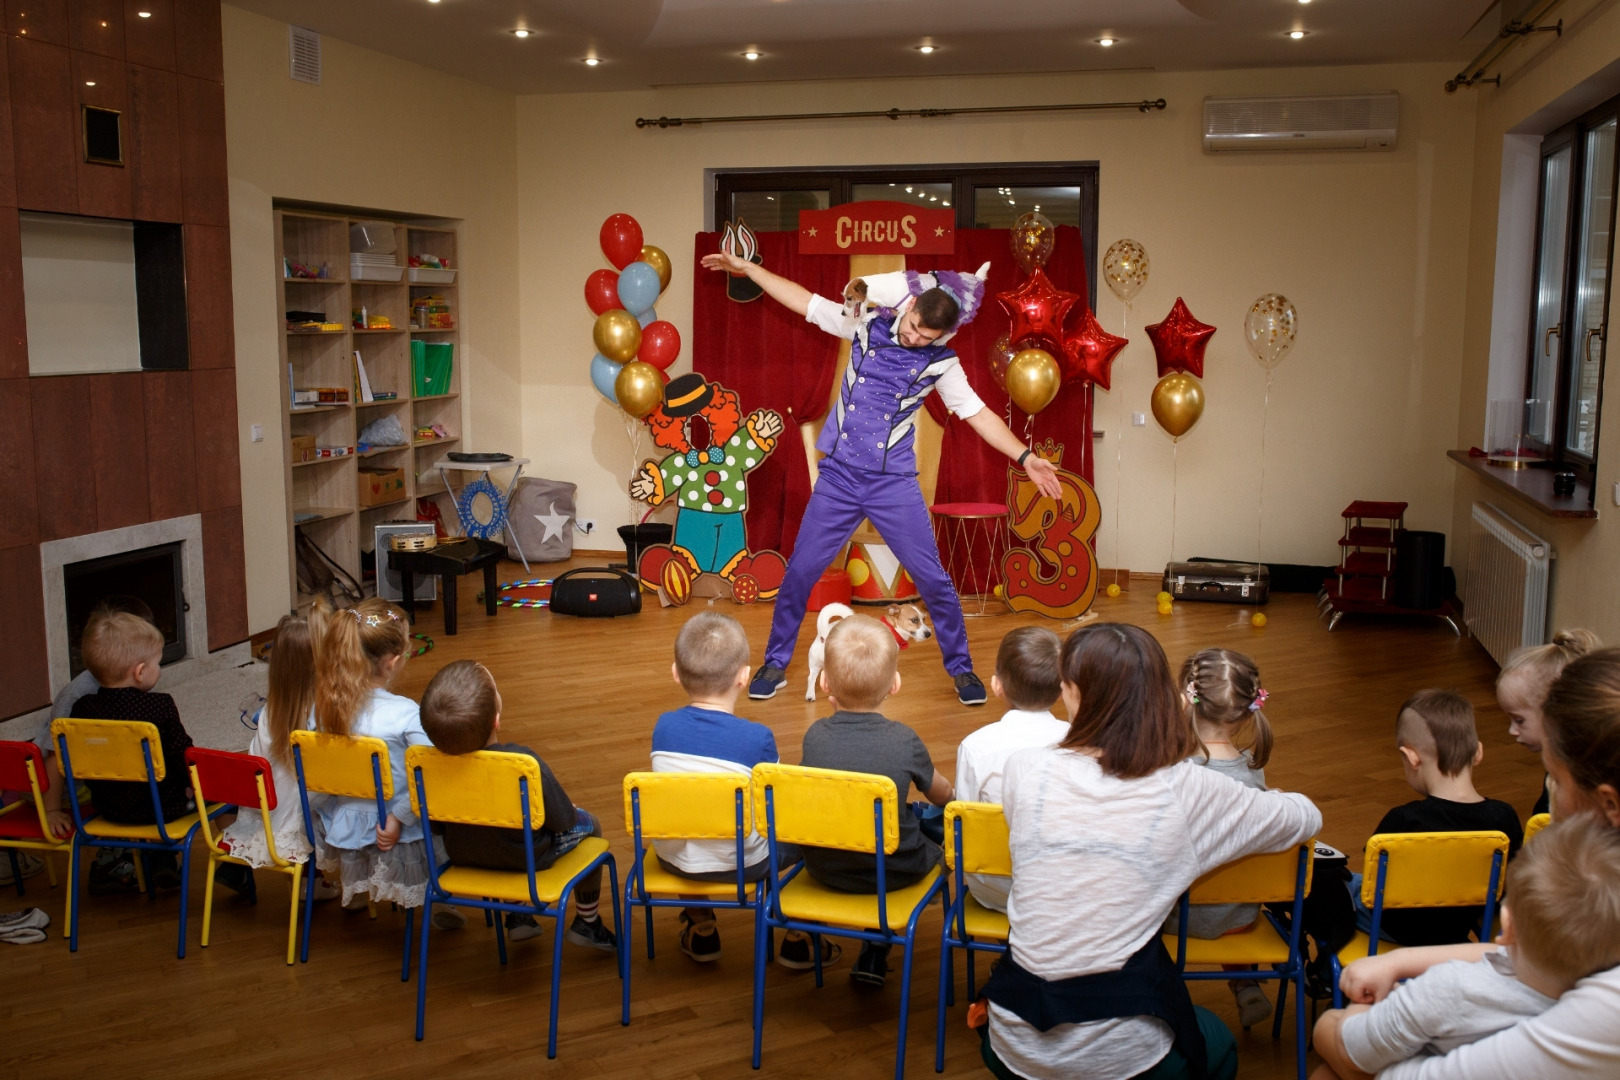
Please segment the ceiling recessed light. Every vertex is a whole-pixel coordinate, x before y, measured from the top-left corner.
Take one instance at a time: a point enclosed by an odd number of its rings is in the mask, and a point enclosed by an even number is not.
[[[86,81],[85,86],[88,87],[95,87],[97,82],[93,81]]]
[[[932,45],[922,45],[915,48],[917,49],[915,50],[926,55],[934,52],[936,47]]]
[[[930,196],[930,201],[938,201],[938,196]]]
[[[755,61],[759,59],[761,55],[758,51],[750,50],[744,52],[741,56],[750,61]]]
[[[106,21],[101,21],[99,25],[102,28],[107,28],[108,24]]]
[[[1110,47],[1116,43],[1116,39],[1109,37],[1104,37],[1096,39],[1096,43],[1103,47]]]
[[[138,11],[138,17],[143,19],[152,17],[152,13],[149,11]]]
[[[950,201],[948,200],[944,200],[941,205],[944,206],[948,206],[950,205]]]
[[[1298,2],[1302,4],[1306,4],[1310,3],[1310,0],[1298,0]]]
[[[590,67],[598,66],[602,61],[596,57],[586,57],[583,62]]]
[[[1289,32],[1288,37],[1294,40],[1299,40],[1307,36],[1307,32],[1303,30],[1294,30]]]
[[[913,191],[913,187],[911,185],[906,185],[905,190],[907,193],[911,193]]]
[[[531,31],[526,28],[519,27],[511,31],[513,35],[520,39],[530,36]]]

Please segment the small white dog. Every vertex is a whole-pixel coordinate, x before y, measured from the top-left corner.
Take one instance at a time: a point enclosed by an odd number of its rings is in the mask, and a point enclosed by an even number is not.
[[[824,668],[827,637],[835,623],[854,614],[853,608],[839,603],[831,603],[822,608],[817,618],[817,635],[809,650],[808,659],[809,668],[805,700],[815,701],[818,682]],[[880,620],[895,636],[902,650],[913,642],[924,642],[934,635],[921,608],[913,604],[889,606]]]

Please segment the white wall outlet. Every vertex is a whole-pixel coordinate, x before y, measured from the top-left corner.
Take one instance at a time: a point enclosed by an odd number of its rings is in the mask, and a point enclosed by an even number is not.
[[[1146,425],[1146,414],[1142,412],[1133,412],[1131,422],[1133,427],[1141,427]]]
[[[596,522],[592,519],[576,519],[576,529],[583,534],[588,535],[592,534],[596,527]]]
[[[264,441],[264,428],[262,424],[252,424],[250,427],[250,438],[252,442],[257,443]]]

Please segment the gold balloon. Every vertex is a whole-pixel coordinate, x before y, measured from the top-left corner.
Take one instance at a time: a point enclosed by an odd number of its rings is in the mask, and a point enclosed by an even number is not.
[[[661,402],[664,384],[659,371],[650,364],[640,361],[634,361],[624,365],[616,378],[614,388],[619,403],[626,413],[637,419],[645,417]]]
[[[1151,409],[1156,420],[1175,440],[1185,435],[1196,423],[1204,410],[1205,400],[1200,381],[1186,372],[1173,372],[1159,381],[1152,392]]]
[[[641,248],[639,259],[653,267],[657,273],[660,281],[660,291],[666,290],[671,280],[672,268],[668,255],[661,248],[651,245],[646,245]]]
[[[1055,241],[1055,230],[1050,220],[1038,212],[1027,212],[1016,220],[1010,232],[1010,242],[1015,261],[1026,274],[1046,264],[1052,252]]]
[[[1061,386],[1061,373],[1058,365],[1050,353],[1041,349],[1025,349],[1018,352],[1008,364],[1005,380],[1009,397],[1020,410],[1032,416],[1039,413],[1053,400]]]
[[[597,351],[607,358],[616,362],[625,363],[631,361],[638,352],[641,340],[641,328],[638,320],[626,310],[615,307],[598,316],[593,329],[593,340]]]

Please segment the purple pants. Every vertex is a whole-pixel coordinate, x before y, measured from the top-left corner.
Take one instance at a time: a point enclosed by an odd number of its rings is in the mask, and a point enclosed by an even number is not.
[[[958,592],[941,564],[928,510],[913,474],[886,474],[850,468],[829,457],[820,463],[820,475],[808,504],[777,596],[765,658],[766,664],[786,670],[790,664],[811,590],[864,519],[870,519],[911,577],[929,609],[947,673],[953,676],[973,670]]]

